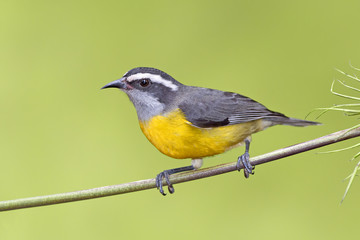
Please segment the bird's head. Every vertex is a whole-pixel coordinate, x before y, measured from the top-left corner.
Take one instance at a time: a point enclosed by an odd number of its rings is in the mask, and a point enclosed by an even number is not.
[[[169,75],[162,71],[154,68],[144,67],[137,67],[125,73],[122,78],[116,80],[102,87],[102,89],[109,88],[117,88],[125,92],[133,103],[136,109],[140,121],[141,120],[147,120],[156,115],[162,114],[164,110],[170,108],[180,89],[184,86]]]

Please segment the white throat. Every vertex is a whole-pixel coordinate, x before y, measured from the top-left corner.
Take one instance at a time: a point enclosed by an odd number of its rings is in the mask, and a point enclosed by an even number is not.
[[[163,111],[165,107],[164,104],[160,103],[158,99],[154,97],[147,93],[141,92],[136,89],[132,89],[126,92],[128,96],[134,105],[137,112],[138,118],[139,120],[144,121],[148,120],[154,116],[162,114]]]

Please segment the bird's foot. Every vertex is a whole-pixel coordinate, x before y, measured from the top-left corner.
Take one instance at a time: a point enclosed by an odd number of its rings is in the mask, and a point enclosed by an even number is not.
[[[254,173],[255,166],[252,166],[250,161],[250,157],[248,152],[245,152],[244,154],[238,157],[237,166],[238,171],[239,171],[243,168],[241,168],[241,163],[244,167],[244,174],[245,178],[248,178],[250,174],[253,175]]]
[[[166,196],[166,194],[163,189],[163,179],[165,178],[168,188],[169,193],[171,194],[175,191],[173,186],[169,178],[170,175],[173,174],[196,169],[191,165],[191,166],[182,167],[173,169],[165,170],[160,173],[156,176],[156,186],[160,193],[164,196]]]
[[[166,196],[166,193],[164,193],[162,180],[163,180],[164,177],[167,183],[168,187],[168,189],[170,194],[174,193],[174,188],[169,179],[170,174],[172,174],[171,171],[172,169],[168,170],[165,170],[157,175],[156,178],[156,186],[157,188],[163,196]]]

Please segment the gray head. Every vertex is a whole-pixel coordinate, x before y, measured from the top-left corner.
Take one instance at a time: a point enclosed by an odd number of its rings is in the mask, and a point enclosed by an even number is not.
[[[145,121],[152,117],[163,113],[165,109],[171,106],[179,90],[184,86],[169,75],[162,71],[154,68],[142,67],[137,67],[125,73],[123,77],[104,86],[102,89],[107,88],[118,88],[126,93],[135,106],[139,120]]]

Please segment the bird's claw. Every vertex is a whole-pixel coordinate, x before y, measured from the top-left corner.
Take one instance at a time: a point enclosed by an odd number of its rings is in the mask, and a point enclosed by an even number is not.
[[[174,188],[169,179],[169,175],[170,175],[168,171],[166,170],[157,175],[156,180],[156,186],[157,188],[163,196],[166,196],[166,194],[163,189],[163,185],[162,181],[164,177],[168,186],[168,190],[170,194],[174,193]]]
[[[242,170],[241,169],[241,163],[244,167],[244,174],[245,178],[248,178],[250,174],[253,175],[254,173],[255,166],[252,166],[250,161],[250,157],[248,152],[245,152],[244,154],[238,157],[237,166],[238,171]]]

